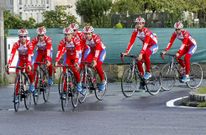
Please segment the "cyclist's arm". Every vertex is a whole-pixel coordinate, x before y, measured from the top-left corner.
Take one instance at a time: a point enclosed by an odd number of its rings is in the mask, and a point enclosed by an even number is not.
[[[33,51],[33,47],[32,43],[29,42],[28,45],[28,64],[31,65],[32,61]]]
[[[135,31],[134,31],[131,36],[130,41],[128,44],[127,48],[125,52],[128,54],[132,48],[134,43],[136,39],[137,33],[139,32]]]
[[[100,38],[101,37],[98,37],[95,42],[96,42],[95,51],[95,55],[93,59],[94,60],[97,62],[98,57],[102,48],[102,42]]]
[[[16,52],[19,46],[17,43],[17,42],[13,45],[12,49],[9,60],[8,61],[9,66],[12,62]]]
[[[172,46],[175,40],[177,35],[176,35],[175,31],[170,39],[170,41],[165,49],[165,51],[171,50],[170,49]]]
[[[80,40],[76,39],[75,40],[76,45],[75,48],[76,54],[75,59],[75,63],[78,63],[81,52],[81,45]]]
[[[46,43],[47,45],[46,52],[47,50],[47,56],[46,60],[51,62],[52,60],[52,42],[51,38],[48,38]]]
[[[58,46],[58,49],[56,57],[56,62],[60,62],[59,61],[61,58],[64,52],[64,44],[65,44],[63,40],[61,41],[60,42]]]

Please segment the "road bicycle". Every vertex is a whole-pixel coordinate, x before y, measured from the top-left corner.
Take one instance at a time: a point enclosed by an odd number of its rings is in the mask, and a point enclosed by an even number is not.
[[[124,70],[121,80],[121,88],[122,92],[125,97],[130,97],[136,92],[142,91],[139,89],[142,89],[149,93],[149,94],[154,95],[158,94],[161,89],[161,74],[158,66],[152,66],[151,71],[152,77],[146,81],[140,73],[137,67],[137,56],[135,55],[129,55],[123,56],[121,53],[121,59],[123,63],[124,61],[124,57],[127,57],[131,59],[128,67]]]
[[[182,83],[184,83],[180,80],[182,80],[183,75],[185,75],[185,70],[184,68],[180,68],[180,66],[176,60],[176,56],[173,54],[169,54],[167,53],[163,55],[169,56],[170,61],[162,67],[161,71],[162,75],[162,88],[165,90],[171,90],[174,86],[176,82],[176,80],[178,80]],[[203,79],[203,71],[201,65],[197,63],[191,63],[190,68],[191,66],[190,73],[190,81],[185,83],[187,86],[192,89],[198,88],[201,84]],[[162,56],[162,53],[159,54]]]

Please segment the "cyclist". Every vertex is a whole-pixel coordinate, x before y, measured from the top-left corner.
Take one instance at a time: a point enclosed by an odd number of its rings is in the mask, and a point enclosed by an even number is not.
[[[17,64],[17,66],[22,67],[26,66],[26,73],[27,73],[30,80],[30,84],[29,89],[35,96],[37,93],[34,87],[34,81],[33,72],[30,70],[32,69],[31,58],[33,54],[31,42],[27,39],[28,33],[27,29],[20,29],[19,31],[18,29],[18,34],[19,40],[16,42],[14,44],[11,51],[11,55],[8,61],[7,69],[8,68],[10,67],[15,55],[16,51],[18,51],[18,56],[19,56]],[[19,102],[17,97],[14,102]],[[16,69],[16,75],[19,71],[19,69]],[[15,93],[18,94],[18,91]]]
[[[104,91],[105,89],[106,83],[107,83],[105,79],[104,74],[102,67],[102,65],[106,55],[106,48],[101,39],[100,36],[94,33],[94,28],[91,26],[88,25],[83,28],[83,33],[85,34],[86,40],[85,45],[84,43],[85,52],[83,58],[84,61],[91,62],[93,67],[95,68],[101,80],[101,82],[102,83],[98,84],[98,88],[100,91]]]
[[[187,82],[190,81],[190,76],[189,78],[190,70],[190,60],[192,55],[193,55],[197,48],[197,45],[195,39],[193,38],[192,37],[189,32],[183,29],[183,24],[179,21],[174,24],[175,32],[173,33],[171,38],[170,41],[165,49],[162,53],[163,53],[163,55],[167,53],[172,46],[173,43],[176,38],[182,41],[182,44],[179,50],[178,50],[176,54],[176,58],[177,62],[181,65],[182,68],[185,68],[185,72],[187,72],[183,76],[181,81],[183,82]],[[185,54],[184,61],[180,58]]]
[[[152,75],[150,72],[150,64],[151,66],[150,57],[151,55],[157,52],[158,48],[158,43],[156,34],[152,32],[152,31],[145,27],[145,19],[141,17],[137,17],[135,21],[136,23],[135,28],[130,39],[130,41],[128,44],[126,51],[123,53],[121,54],[124,56],[129,54],[130,50],[131,50],[137,36],[143,43],[143,44],[142,48],[138,57],[138,61],[137,63],[138,69],[140,73],[146,80],[152,77]],[[144,73],[142,65],[144,61],[145,62],[146,68],[146,72]],[[142,86],[141,82],[140,84],[140,88]]]
[[[76,23],[72,23],[68,26],[74,30],[74,36],[78,38],[79,38],[81,46],[81,51],[79,59],[79,65],[81,62],[82,55],[84,52],[84,44],[86,40],[85,39],[84,33],[78,30],[79,29],[79,25]]]
[[[74,75],[76,79],[77,85],[76,87],[79,92],[84,95],[87,94],[85,93],[87,92],[82,90],[81,78],[80,80],[79,66],[78,62],[79,60],[79,55],[81,52],[81,47],[79,38],[74,37],[74,32],[72,28],[68,27],[64,29],[63,32],[65,35],[65,36],[60,42],[58,46],[58,51],[56,57],[56,61],[55,65],[59,65],[58,64],[62,56],[63,55],[64,55],[64,59],[63,64],[66,65],[71,65],[71,69],[74,74]],[[65,92],[62,96],[62,98],[66,98]],[[63,68],[63,72],[66,72],[66,68]]]
[[[51,85],[53,84],[52,75],[52,50],[53,52],[52,45],[52,41],[50,37],[46,35],[46,29],[43,25],[42,27],[38,27],[36,31],[38,35],[32,40],[32,45],[34,50],[36,47],[36,51],[34,56],[32,64],[34,62],[46,62],[47,64],[49,75],[48,84]],[[38,64],[34,63],[34,71],[36,71],[38,66]],[[36,75],[37,74],[34,74],[34,78]]]

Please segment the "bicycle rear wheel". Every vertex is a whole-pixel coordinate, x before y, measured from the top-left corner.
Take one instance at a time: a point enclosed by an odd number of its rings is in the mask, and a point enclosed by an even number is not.
[[[20,91],[19,93],[20,89],[20,77],[21,76],[17,75],[15,80],[14,91],[13,99],[14,107],[15,112],[17,112],[19,108],[20,104],[20,100],[21,102],[20,97]],[[18,102],[14,102],[17,100],[18,100]]]
[[[196,63],[192,63],[190,67],[191,67],[190,76],[190,81],[186,83],[189,88],[193,89],[197,88],[201,85],[203,78],[203,70],[200,64]]]
[[[152,76],[149,80],[145,80],[146,82],[146,87],[147,91],[150,95],[154,95],[158,94],[161,89],[161,73],[158,66],[153,66],[151,72],[152,70]]]
[[[161,70],[161,76],[162,74],[161,79],[162,85],[162,89],[167,91],[171,90],[174,86],[176,81],[176,70],[173,68],[171,68],[170,64],[167,64],[163,66]]]
[[[131,68],[129,68],[125,70],[122,77],[121,82],[121,88],[122,92],[125,97],[131,97],[138,88],[138,83],[140,83],[140,79],[139,81],[137,74],[134,72],[133,72]]]
[[[27,75],[23,73],[22,76],[23,85],[23,89],[24,93],[23,91],[24,95],[24,104],[26,109],[29,110],[29,109],[31,105],[31,101],[32,99],[30,90],[29,92],[29,87],[30,83],[29,79]]]
[[[103,96],[104,97],[107,90],[107,76],[105,72],[104,71],[104,76],[106,83],[105,90],[101,91],[98,89],[98,86],[95,90],[95,95],[98,100],[101,101],[103,100]],[[95,79],[96,77],[95,81],[96,79],[96,84],[98,84],[102,81],[101,80],[98,74],[96,73],[95,77],[96,75]]]

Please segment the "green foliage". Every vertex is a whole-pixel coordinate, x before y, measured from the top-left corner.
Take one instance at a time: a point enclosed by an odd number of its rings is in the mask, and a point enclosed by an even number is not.
[[[206,87],[200,87],[199,89],[198,87],[197,93],[200,94],[206,94]]]
[[[115,27],[115,28],[122,29],[123,27],[123,26],[120,22],[116,24]]]
[[[76,12],[81,16],[82,16],[84,21],[91,24],[92,25],[96,27],[101,27],[110,20],[107,16],[108,14],[108,12],[112,5],[112,0],[78,0],[76,3]]]
[[[20,16],[14,15],[13,15],[8,11],[4,11],[4,25],[5,29],[13,29],[28,28],[33,28],[35,26],[36,22],[33,18],[29,18],[29,20],[22,20]]]
[[[42,24],[48,28],[57,28],[61,27],[60,28],[68,26],[70,23],[75,22],[76,22],[76,18],[72,15],[70,15],[70,14],[66,12],[66,7],[64,6],[56,6],[55,9],[56,10],[46,11],[43,13],[44,19],[43,23]]]

